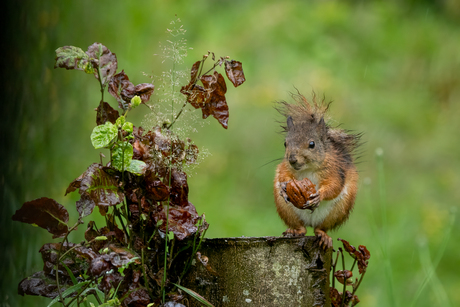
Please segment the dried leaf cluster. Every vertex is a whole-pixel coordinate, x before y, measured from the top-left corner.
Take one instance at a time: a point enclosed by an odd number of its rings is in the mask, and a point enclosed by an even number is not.
[[[188,199],[189,187],[182,166],[196,163],[199,149],[190,139],[181,140],[170,129],[180,112],[169,127],[160,124],[149,132],[125,120],[129,111],[149,100],[154,90],[154,85],[149,83],[134,85],[123,70],[117,74],[117,56],[101,43],[93,43],[86,52],[75,46],[67,46],[56,49],[56,67],[84,71],[95,76],[100,85],[102,98],[96,111],[96,124],[91,137],[94,148],[107,148],[110,152],[110,161],[91,164],[81,175],[69,184],[66,194],[79,190],[80,198],[75,204],[79,217],[74,226],[69,226],[69,215],[66,208],[52,199],[46,197],[27,202],[13,215],[13,220],[36,225],[47,230],[56,238],[63,238],[61,243],[46,243],[40,250],[44,265],[43,270],[23,279],[19,285],[19,294],[37,295],[52,298],[52,303],[60,302],[65,306],[83,303],[88,295],[93,295],[102,306],[170,306],[183,306],[180,302],[185,296],[179,292],[180,282],[198,251],[199,246],[208,226],[203,215],[198,215],[195,207]],[[186,103],[202,110],[204,119],[212,114],[226,129],[228,120],[228,109],[225,96],[226,86],[224,78],[214,69],[224,64],[228,78],[237,87],[245,81],[241,63],[220,58],[208,72],[200,74],[206,57],[192,65],[190,82],[181,89]],[[91,215],[96,207],[105,218],[107,224],[99,229],[92,220],[87,224],[84,240],[79,243],[70,243],[67,236],[83,223],[84,218]],[[117,100],[121,113],[104,101],[104,88]]]
[[[333,279],[332,285],[330,293],[331,301],[333,307],[354,306],[360,302],[357,295],[355,294],[363,278],[368,266],[368,261],[370,258],[370,253],[364,245],[360,245],[357,249],[347,241],[339,238],[343,245],[343,249],[340,247],[337,252],[337,256],[332,265]],[[350,270],[346,270],[345,267],[344,251],[348,253],[354,260],[353,264]],[[353,283],[353,269],[357,263],[358,266],[360,278],[356,278]],[[343,270],[336,270],[338,262],[339,255],[341,255],[343,267]],[[340,293],[335,287],[335,280],[336,280],[343,285],[343,289]],[[347,285],[352,287],[352,292],[346,289]]]

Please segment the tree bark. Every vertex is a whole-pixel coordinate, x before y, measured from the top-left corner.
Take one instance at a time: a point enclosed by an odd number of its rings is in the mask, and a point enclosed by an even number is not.
[[[207,239],[203,240],[196,262],[190,270],[182,284],[200,294],[215,306],[330,306],[329,289],[329,278],[332,249],[325,251],[320,248],[315,237],[272,237],[250,238],[229,238]],[[204,305],[189,296],[189,306],[200,306]]]

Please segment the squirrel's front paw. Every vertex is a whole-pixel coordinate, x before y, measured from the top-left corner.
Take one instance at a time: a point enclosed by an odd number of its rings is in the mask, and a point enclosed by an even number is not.
[[[308,200],[303,207],[303,209],[309,209],[313,211],[314,210],[318,207],[321,199],[320,200],[320,196],[319,192],[317,192],[315,193],[310,195],[308,199]]]
[[[290,202],[289,196],[287,194],[286,190],[287,182],[281,182],[280,185],[280,194],[284,199],[286,203]]]

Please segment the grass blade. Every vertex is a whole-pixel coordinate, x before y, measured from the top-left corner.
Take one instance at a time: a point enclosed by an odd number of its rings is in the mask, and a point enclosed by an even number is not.
[[[200,295],[194,291],[184,287],[177,284],[173,283],[174,285],[191,296],[198,301],[208,307],[214,307],[212,304]]]

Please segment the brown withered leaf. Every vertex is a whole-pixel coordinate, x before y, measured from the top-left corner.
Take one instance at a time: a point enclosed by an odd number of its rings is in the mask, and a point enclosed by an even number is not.
[[[359,273],[362,274],[366,271],[368,265],[368,261],[370,258],[370,253],[365,246],[361,245],[360,245],[357,252],[355,252],[358,258],[358,263]],[[359,253],[359,257],[358,255]]]
[[[123,278],[120,273],[116,272],[112,272],[114,273],[104,275],[104,276],[98,285],[98,288],[105,293],[109,293],[109,292],[113,287],[113,289],[117,289],[118,285],[123,281]]]
[[[90,265],[86,273],[90,276],[96,277],[111,270],[113,267],[109,261],[105,259],[104,255],[101,255],[91,260]]]
[[[56,278],[45,274],[43,271],[35,273],[32,275],[23,279],[19,284],[18,289],[18,294],[24,296],[25,294],[30,295],[41,296],[50,298],[54,298],[59,295],[58,288],[56,282]],[[60,287],[61,291],[65,291],[66,289],[72,285],[72,280],[65,278],[60,278]]]
[[[356,248],[347,241],[343,239],[339,238],[337,239],[342,242],[345,250],[346,251],[354,258],[356,258],[355,254],[354,253],[356,252]]]
[[[143,83],[135,86],[130,82],[128,77],[123,69],[121,72],[113,76],[109,83],[108,90],[111,95],[117,100],[120,108],[125,110],[127,109],[132,98],[137,95],[141,98],[142,104],[148,101],[154,90],[154,85],[149,83]]]
[[[149,169],[144,178],[145,178],[145,182],[146,196],[150,199],[154,200],[155,201],[164,201],[168,199],[169,195],[169,189],[155,174],[155,173],[150,170]]]
[[[225,60],[225,66],[226,74],[228,78],[233,84],[236,88],[237,87],[245,82],[245,78],[242,67],[242,63],[238,61],[233,60],[229,61]]]
[[[108,121],[112,123],[113,124],[115,124],[116,120],[119,116],[119,112],[111,107],[107,102],[105,102],[101,101],[100,104],[97,109],[96,108],[97,114],[96,121],[97,125],[101,125]]]
[[[347,285],[351,285],[352,283],[352,281],[348,279],[351,278],[353,276],[352,272],[348,270],[339,270],[335,272],[334,271],[334,275],[338,281],[342,284],[343,284],[346,282]]]
[[[20,209],[16,211],[12,218],[13,221],[18,221],[35,225],[45,229],[52,234],[54,238],[64,237],[68,231],[68,227],[66,224],[69,219],[69,214],[65,207],[61,205],[54,200],[46,197],[44,197],[24,203]]]
[[[170,170],[171,174],[168,173],[165,179],[168,183],[170,177],[172,179],[168,185],[170,188],[170,203],[180,206],[185,206],[189,205],[188,198],[189,188],[187,182],[187,174],[174,168]]]
[[[198,146],[194,144],[189,144],[188,148],[186,149],[185,150],[185,160],[187,164],[194,164],[196,161],[198,157],[199,151]]]
[[[192,65],[191,72],[191,76],[189,84],[182,87],[180,92],[187,96],[187,101],[192,104],[196,108],[200,107],[198,106],[203,103],[205,99],[205,95],[206,91],[202,86],[196,84],[197,80],[197,76],[200,65],[203,61],[197,61]]]
[[[117,205],[123,201],[124,195],[118,188],[118,180],[103,170],[103,166],[94,162],[84,173],[73,181],[66,190],[66,195],[78,189],[82,197],[78,203],[77,201],[77,209],[82,217],[90,215],[95,205],[99,206],[99,208]]]
[[[173,232],[175,236],[178,240],[182,240],[195,233],[196,233],[197,229],[195,225],[199,217],[193,204],[189,203],[185,207],[170,206],[169,211],[169,231]],[[158,210],[154,215],[154,219],[157,224],[161,220],[165,221],[159,226],[160,231],[166,233],[166,222],[165,206],[160,206],[156,209]]]
[[[123,287],[124,281],[122,285],[122,293],[120,297],[124,297],[122,302],[122,306],[127,307],[140,307],[147,306],[151,301],[150,297],[148,293],[145,289],[141,287],[140,282],[142,275],[140,271],[134,270],[129,270],[125,276],[125,280],[127,281],[126,286]]]
[[[342,301],[342,297],[338,290],[334,288],[331,288],[330,292],[331,304],[334,307],[338,307],[340,306]]]
[[[366,271],[368,265],[368,261],[370,258],[370,253],[367,249],[366,246],[360,245],[358,248],[358,250],[348,242],[344,239],[338,238],[338,240],[342,242],[345,250],[350,254],[350,256],[357,260],[360,275]]]
[[[228,119],[229,115],[228,106],[226,101],[225,94],[227,90],[224,78],[221,74],[214,71],[214,75],[204,75],[200,78],[206,91],[206,99],[204,104],[200,105],[202,112],[203,118],[206,119],[210,115],[217,119],[220,124],[226,129],[228,128]]]
[[[117,67],[117,59],[115,53],[113,53],[105,46],[101,44],[96,42],[88,47],[86,54],[91,58],[91,62],[93,65],[93,67],[99,67],[101,74],[100,78],[98,75],[98,71],[96,68],[94,74],[97,79],[101,81],[102,84],[106,84],[112,77],[116,73]]]
[[[351,297],[351,301],[352,305],[350,306],[354,306],[357,305],[360,301],[357,295],[353,295],[352,299]]]
[[[55,266],[58,262],[58,255],[60,248],[62,256],[66,251],[75,246],[75,244],[71,243],[66,243],[61,247],[61,243],[46,243],[41,247],[39,251],[41,254],[44,265],[43,270],[46,274],[51,276],[55,276]],[[61,260],[59,264],[59,268],[60,276],[69,276],[68,272],[61,263],[64,263],[72,272],[76,277],[82,273],[82,269],[78,263],[75,262],[79,260],[69,253]],[[84,260],[80,257],[80,263]]]

